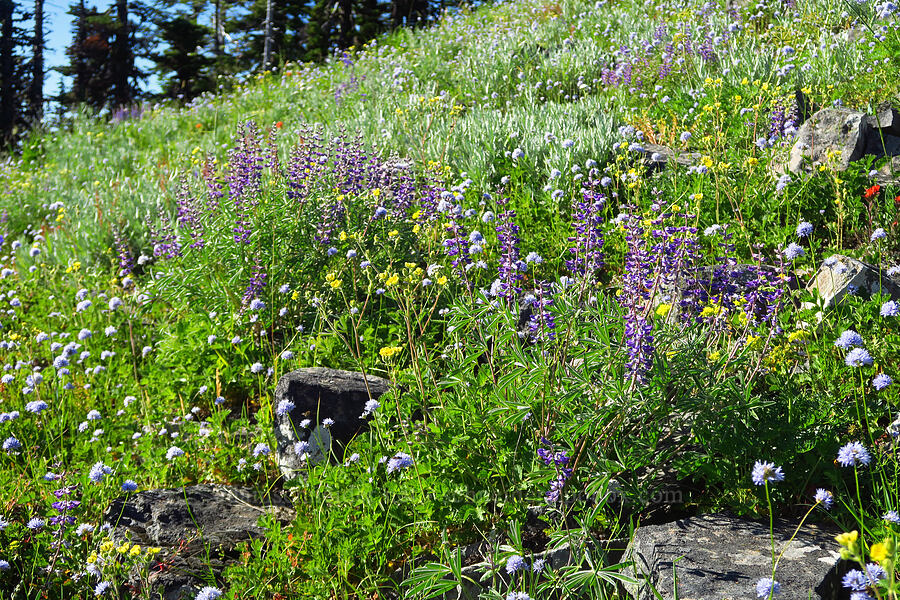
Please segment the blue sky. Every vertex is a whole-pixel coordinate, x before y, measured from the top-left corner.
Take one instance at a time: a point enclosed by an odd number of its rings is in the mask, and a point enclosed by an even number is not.
[[[68,13],[70,4],[69,0],[44,0],[45,22],[45,38],[46,42],[45,61],[46,77],[44,87],[45,97],[53,96],[58,93],[60,81],[62,77],[58,72],[51,70],[55,67],[67,64],[67,58],[64,52],[71,41],[72,29],[72,17]],[[114,4],[114,0],[86,0],[86,6],[93,6],[102,11]],[[29,11],[33,10],[33,2],[20,1],[21,9]],[[154,77],[150,77],[146,86],[153,90],[158,89]],[[141,67],[146,68],[147,64]]]

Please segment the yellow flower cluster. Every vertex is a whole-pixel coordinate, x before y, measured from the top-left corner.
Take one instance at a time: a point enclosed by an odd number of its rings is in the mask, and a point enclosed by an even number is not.
[[[402,351],[402,348],[399,346],[385,346],[380,349],[379,352],[380,355],[383,360],[389,360],[391,359]]]

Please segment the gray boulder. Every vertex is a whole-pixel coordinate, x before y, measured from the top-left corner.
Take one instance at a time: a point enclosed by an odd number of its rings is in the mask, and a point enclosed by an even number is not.
[[[806,288],[821,298],[824,307],[830,307],[841,300],[846,294],[860,294],[866,296],[871,296],[878,293],[886,294],[895,300],[900,300],[900,282],[890,277],[886,273],[873,266],[852,258],[841,255],[833,255],[824,262]]]
[[[633,562],[632,573],[639,582],[625,586],[628,593],[637,600],[656,599],[655,591],[664,600],[677,598],[681,600],[755,600],[757,580],[772,575],[772,550],[768,523],[763,524],[718,514],[693,517],[667,524],[639,527],[626,551],[624,560]],[[776,521],[774,530],[776,555],[784,550],[774,578],[782,585],[778,600],[838,599],[842,593],[840,580],[845,566],[839,563],[839,546],[834,540],[835,531],[826,530],[811,524],[804,524],[793,540],[789,542],[797,526],[796,522]]]
[[[365,426],[365,420],[360,418],[369,399],[377,399],[390,388],[391,382],[381,378],[347,371],[315,367],[301,369],[288,373],[281,377],[276,387],[276,405],[283,400],[291,401],[295,407],[289,414],[275,417],[274,428],[277,442],[276,459],[285,478],[292,478],[303,468],[306,461],[314,463],[327,460],[333,445],[341,460],[343,449]],[[308,456],[304,459],[296,454],[294,445],[302,440],[309,444]],[[325,418],[335,421],[326,429],[320,425]],[[308,418],[311,425],[306,429],[300,425]]]
[[[162,551],[151,566],[149,581],[142,581],[137,571],[130,574],[129,584],[140,590],[148,583],[151,597],[166,600],[193,599],[199,588],[214,583],[220,571],[240,558],[235,549],[240,542],[263,536],[265,530],[257,524],[261,516],[269,513],[284,524],[293,518],[293,511],[286,499],[273,495],[261,501],[252,489],[212,484],[203,484],[182,488],[151,490],[113,501],[104,515],[104,521],[112,527],[111,534],[117,544],[127,540],[145,547],[161,547]]]
[[[817,112],[800,127],[796,140],[791,150],[787,169],[794,173],[810,169],[812,165],[824,163],[830,150],[839,153],[835,160],[836,168],[842,171],[847,169],[851,162],[858,160],[864,155],[868,134],[871,130],[867,115],[861,112],[838,108],[826,108]]]

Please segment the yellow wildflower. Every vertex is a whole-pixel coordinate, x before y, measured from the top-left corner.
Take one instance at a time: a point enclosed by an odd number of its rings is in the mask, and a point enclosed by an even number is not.
[[[883,561],[888,557],[889,553],[887,544],[883,542],[872,545],[869,550],[870,557],[874,562],[879,563]]]
[[[656,315],[660,317],[665,317],[671,311],[672,305],[668,303],[663,303],[658,306],[655,312]]]
[[[437,283],[442,286],[443,286],[447,284],[448,280],[447,276],[443,275],[439,277],[438,276]]]
[[[840,534],[835,537],[835,539],[839,544],[843,546],[848,547],[855,543],[858,538],[858,531],[854,530],[853,531]]]
[[[388,287],[396,285],[399,283],[399,276],[396,274],[392,275],[386,279],[385,283]]]

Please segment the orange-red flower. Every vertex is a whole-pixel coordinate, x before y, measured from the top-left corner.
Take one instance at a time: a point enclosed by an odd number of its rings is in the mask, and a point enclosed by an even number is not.
[[[866,190],[864,194],[864,198],[869,199],[873,197],[878,194],[881,189],[880,185],[876,184]]]

